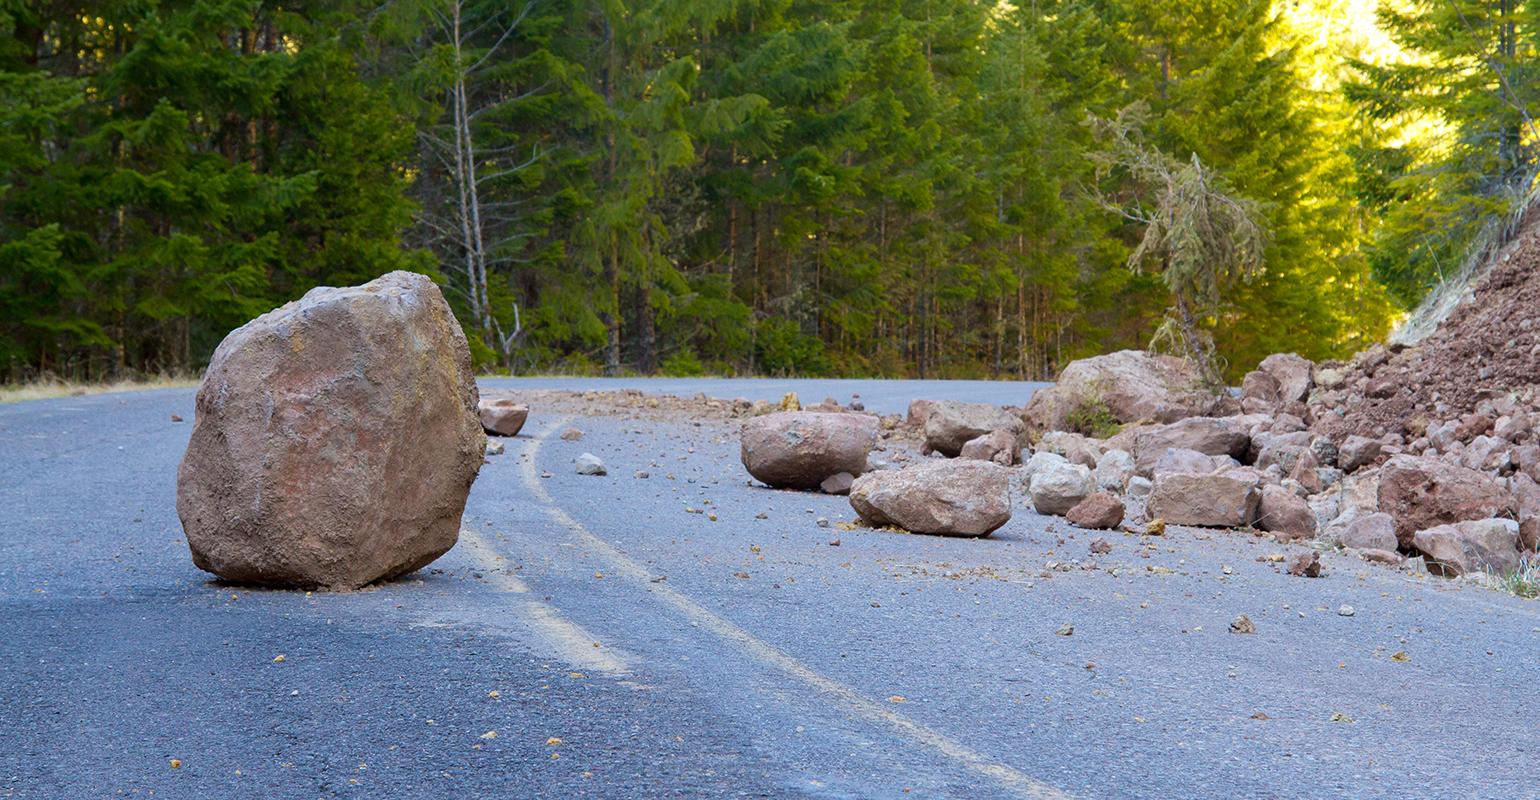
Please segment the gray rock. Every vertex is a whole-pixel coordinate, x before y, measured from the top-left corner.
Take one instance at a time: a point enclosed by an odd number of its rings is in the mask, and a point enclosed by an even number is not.
[[[1097,462],[1095,468],[1095,476],[1097,483],[1101,488],[1118,493],[1124,492],[1130,478],[1135,475],[1136,464],[1132,455],[1120,449],[1112,449],[1104,452]]]
[[[603,462],[595,455],[586,452],[578,456],[574,461],[577,474],[591,476],[602,476],[607,475],[607,469]]]
[[[1088,468],[1082,465],[1064,462],[1049,464],[1034,472],[1029,483],[1029,492],[1035,509],[1039,514],[1063,515],[1097,490]]]
[[[925,420],[925,443],[932,450],[950,457],[956,457],[968,441],[998,430],[1008,431],[1011,435],[1019,437],[1023,429],[1023,422],[1014,414],[994,405],[949,401],[938,401],[933,403]]]
[[[850,505],[865,522],[876,526],[893,525],[915,533],[977,537],[986,536],[1007,522],[1011,514],[1008,470],[990,462],[975,460],[943,460],[925,462],[901,469],[869,473],[856,479],[850,491]]]

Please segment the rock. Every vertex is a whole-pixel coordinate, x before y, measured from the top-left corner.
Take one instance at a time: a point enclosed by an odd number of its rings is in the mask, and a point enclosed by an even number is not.
[[[1382,445],[1380,441],[1357,435],[1349,435],[1339,448],[1338,466],[1346,472],[1352,472],[1375,461],[1381,454]]]
[[[1092,439],[1077,433],[1058,431],[1044,433],[1037,446],[1037,450],[1061,454],[1070,462],[1080,464],[1089,468],[1094,468],[1103,452],[1104,448],[1099,440]]]
[[[1247,527],[1255,518],[1260,491],[1258,477],[1239,469],[1204,475],[1170,473],[1157,475],[1152,493],[1148,502],[1148,511],[1152,516],[1164,519],[1169,524],[1220,527]]]
[[[1154,463],[1170,449],[1194,451],[1209,456],[1243,457],[1248,451],[1251,439],[1246,433],[1235,430],[1223,420],[1203,417],[1194,417],[1141,432],[1135,439],[1133,454],[1140,474],[1150,477],[1154,474]]]
[[[1145,477],[1156,476],[1163,474],[1208,474],[1220,469],[1236,466],[1236,462],[1228,457],[1213,457],[1195,451],[1182,448],[1170,448],[1151,464]]]
[[[1195,389],[1201,383],[1198,372],[1190,362],[1175,357],[1151,354],[1143,351],[1126,350],[1072,362],[1061,372],[1055,385],[1034,392],[1023,413],[1029,429],[1038,432],[1075,429],[1070,420],[1084,423],[1087,417],[1103,417],[1111,423],[1130,423],[1145,420],[1167,423],[1188,417],[1204,415],[1226,403],[1230,398]]]
[[[1519,566],[1518,523],[1510,519],[1492,518],[1493,519],[1470,520],[1437,526],[1415,532],[1412,538],[1412,546],[1423,554],[1430,573],[1448,577],[1486,572],[1501,576],[1512,572]]]
[[[824,479],[820,485],[820,489],[823,493],[835,495],[848,495],[855,477],[849,472],[839,472]]]
[[[593,476],[602,476],[607,475],[607,469],[603,462],[596,456],[590,453],[584,452],[574,460],[576,472],[580,475]]]
[[[1319,558],[1319,554],[1314,551],[1294,554],[1289,560],[1287,570],[1290,576],[1315,578],[1321,576],[1321,564]]]
[[[911,401],[908,407],[905,423],[909,427],[923,430],[930,413],[935,405],[934,401],[919,399]]]
[[[481,399],[478,404],[478,416],[481,424],[486,433],[502,436],[515,436],[525,423],[529,412],[528,406],[506,398],[497,399]]]
[[[1021,471],[1021,475],[1024,486],[1029,485],[1033,475],[1046,466],[1069,463],[1063,456],[1053,453],[1038,451],[1029,458]]]
[[[576,428],[568,428],[561,433],[560,438],[565,441],[580,441],[584,436],[584,432]]]
[[[1309,360],[1292,353],[1275,353],[1264,358],[1257,369],[1274,377],[1280,387],[1279,402],[1287,403],[1306,401],[1313,386],[1313,376],[1314,364]]]
[[[1256,526],[1262,530],[1271,532],[1283,540],[1309,538],[1317,533],[1316,519],[1307,501],[1297,494],[1279,485],[1270,484],[1262,487],[1259,499]]]
[[[915,533],[967,536],[986,536],[1006,523],[1011,516],[1008,470],[990,462],[974,460],[943,460],[926,462],[899,469],[871,473],[857,477],[850,491],[850,504],[863,520],[872,525],[894,525]]]
[[[924,430],[926,446],[949,457],[957,456],[966,442],[995,431],[1006,431],[1014,437],[1019,437],[1024,426],[1020,418],[1002,408],[993,405],[950,401],[939,401],[934,403],[926,419]]]
[[[178,473],[177,508],[196,566],[226,579],[260,584],[346,590],[418,570],[455,545],[467,494],[481,466],[486,441],[477,414],[477,392],[466,339],[437,286],[425,276],[395,271],[360,287],[319,288],[232,331],[216,350],[198,392],[196,421]]]
[[[1101,491],[1090,495],[1069,509],[1065,514],[1066,518],[1073,526],[1091,529],[1112,529],[1120,525],[1124,517],[1125,509],[1123,502],[1110,492]]]
[[[1335,537],[1336,543],[1344,547],[1362,550],[1380,550],[1393,551],[1397,549],[1398,543],[1395,532],[1395,519],[1388,514],[1376,512],[1359,517],[1346,525]]]
[[[1229,629],[1231,633],[1240,634],[1254,634],[1256,631],[1255,623],[1245,614],[1239,614],[1230,624]]]
[[[1132,455],[1125,451],[1117,449],[1105,451],[1095,464],[1095,476],[1098,486],[1106,490],[1121,493],[1125,490],[1131,477],[1135,474],[1135,461]]]
[[[485,455],[489,456],[502,455],[505,451],[505,446],[501,441],[489,437],[486,440]]]
[[[1095,491],[1095,485],[1088,468],[1081,465],[1062,462],[1048,464],[1032,473],[1029,485],[1029,492],[1035,509],[1039,514],[1063,515]]]
[[[1339,616],[1348,617],[1354,616],[1356,612],[1353,606],[1345,604],[1339,606],[1337,613]]]
[[[1146,498],[1153,492],[1153,483],[1150,479],[1135,475],[1129,479],[1125,492],[1128,497],[1137,499]]]
[[[1514,499],[1495,479],[1485,474],[1438,459],[1405,455],[1392,457],[1381,469],[1378,490],[1378,509],[1395,517],[1397,537],[1402,547],[1412,546],[1412,536],[1418,531],[1445,524],[1503,516],[1511,517],[1516,515]]]
[[[865,414],[804,412],[776,412],[747,420],[742,426],[740,460],[752,476],[769,486],[805,490],[818,490],[825,479],[843,471],[857,477],[866,471],[867,458],[876,442],[878,423],[876,418]]]
[[[1362,558],[1367,561],[1395,565],[1399,565],[1404,561],[1404,557],[1394,550],[1365,549],[1355,551]]]
[[[1270,373],[1260,370],[1255,370],[1244,375],[1242,384],[1241,399],[1244,409],[1270,409],[1280,403],[1282,388],[1277,378]]]
[[[1003,466],[1011,466],[1019,460],[1020,452],[1020,442],[1017,433],[1007,430],[996,430],[965,442],[958,453],[958,458],[990,461]]]
[[[1104,538],[1098,537],[1091,542],[1089,546],[1090,553],[1094,555],[1103,555],[1112,553],[1112,545]]]
[[[1525,473],[1515,473],[1509,480],[1508,484],[1510,493],[1515,498],[1520,526],[1520,547],[1525,550],[1540,550],[1540,484]]]
[[[1074,628],[1073,625],[1067,623],[1062,625],[1055,631],[1056,635],[1063,636],[1072,636],[1074,632]]]

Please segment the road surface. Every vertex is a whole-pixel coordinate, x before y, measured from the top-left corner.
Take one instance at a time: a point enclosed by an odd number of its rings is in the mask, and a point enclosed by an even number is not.
[[[165,390],[0,405],[0,798],[507,798],[1538,797],[1540,604],[1326,554],[1323,579],[1291,578],[1264,557],[1287,548],[1243,533],[1175,529],[1162,539],[1110,533],[1111,554],[1090,556],[1090,534],[1033,513],[1018,496],[1016,517],[990,539],[970,541],[841,528],[853,516],[846,499],[757,488],[740,468],[731,425],[533,413],[525,431],[484,467],[470,497],[460,545],[429,568],[406,579],[347,595],[266,590],[218,583],[192,566],[174,509],[175,470],[191,428],[193,392]],[[836,387],[776,382],[639,382],[642,389],[770,399],[793,387],[808,401],[858,392],[870,408],[898,412],[912,396],[960,396],[1020,404],[1031,386],[845,382]],[[607,461],[608,477],[577,476],[570,462],[585,450]],[[1230,634],[1227,624],[1242,612],[1257,623],[1255,635]],[[573,425],[587,432],[577,443],[555,435]]]

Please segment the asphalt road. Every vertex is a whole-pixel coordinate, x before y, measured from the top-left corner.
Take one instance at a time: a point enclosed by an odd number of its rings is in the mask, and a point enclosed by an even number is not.
[[[192,567],[174,510],[175,469],[190,430],[192,391],[164,391],[0,404],[0,798],[277,798],[1022,797],[1540,797],[1540,604],[1328,555],[1323,579],[1291,578],[1262,558],[1286,548],[1241,533],[1174,530],[1159,540],[1111,533],[1112,552],[1087,569],[1089,535],[1024,508],[989,540],[955,540],[838,527],[853,516],[845,499],[756,488],[741,470],[731,427],[604,417],[568,419],[536,409],[524,433],[485,466],[472,492],[460,545],[428,569],[403,580],[348,595],[277,591],[221,584]],[[861,381],[840,388],[796,388],[806,401],[858,391],[870,408],[897,411],[912,397],[967,387]],[[677,392],[779,398],[779,383],[647,383]],[[607,461],[608,477],[576,476],[570,460],[588,450]],[[1021,403],[1021,386],[993,386],[978,398]],[[1255,636],[1227,632],[1239,612],[1256,621]],[[587,432],[578,443],[554,435],[573,424]]]

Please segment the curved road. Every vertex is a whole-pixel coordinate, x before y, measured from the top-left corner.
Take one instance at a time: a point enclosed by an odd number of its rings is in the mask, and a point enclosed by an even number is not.
[[[1133,797],[1536,797],[1536,720],[1540,718],[1540,604],[1326,554],[1323,579],[1290,578],[1265,557],[1286,548],[1242,533],[1178,530],[1158,540],[1108,533],[1112,553],[1092,558],[1087,534],[1024,508],[994,537],[973,542],[839,527],[853,516],[844,498],[771,491],[746,480],[728,424],[661,424],[616,417],[568,418],[536,409],[524,433],[484,467],[471,495],[460,545],[428,569],[403,580],[348,595],[274,591],[220,584],[192,567],[174,510],[175,469],[190,430],[192,391],[156,391],[0,405],[0,798]],[[871,409],[899,412],[914,395],[1022,403],[1031,385],[846,381],[840,386],[740,381],[636,381],[642,389],[772,399],[793,388],[808,402],[858,391]],[[588,450],[607,461],[608,477],[576,476],[570,460]],[[1229,634],[1228,622],[1241,612],[1256,621],[1256,635]],[[578,443],[554,435],[574,424],[587,432]],[[533,381],[490,381],[497,388],[545,386]]]

